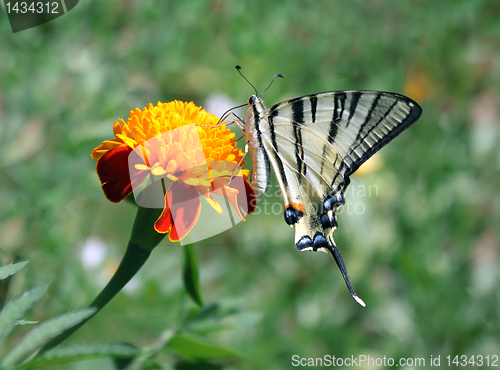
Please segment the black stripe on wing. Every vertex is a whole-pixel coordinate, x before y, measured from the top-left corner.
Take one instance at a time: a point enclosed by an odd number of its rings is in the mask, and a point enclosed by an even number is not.
[[[318,99],[316,95],[310,95],[311,111],[312,123],[316,122],[316,115],[317,105]]]
[[[381,93],[378,93],[372,103],[364,122],[361,126],[355,141],[361,141],[365,137],[369,134],[367,133],[363,138],[362,134],[364,131],[364,129],[369,122],[371,121],[371,117],[375,110],[382,95]]]
[[[348,127],[351,121],[351,120],[356,112],[356,110],[358,103],[360,99],[363,94],[361,91],[357,91],[353,93],[352,96],[349,108],[349,116],[346,124],[346,128]]]
[[[294,134],[295,142],[297,166],[299,172],[305,175],[307,170],[307,168],[304,162],[304,152],[302,147],[302,143],[301,126],[304,122],[304,100],[299,98],[291,101],[292,116],[292,120],[294,123]]]
[[[276,135],[274,125],[274,117],[278,116],[278,108],[279,104],[278,104],[270,108],[270,112],[268,118],[269,127],[271,136],[271,142],[274,150],[274,154],[275,158],[281,178],[285,187],[289,185],[284,171],[283,164],[279,151],[276,139]]]
[[[345,107],[345,102],[348,96],[343,92],[334,95],[334,108],[332,113],[332,117],[329,128],[328,139],[328,143],[333,143],[337,135],[339,127],[337,123],[341,118],[343,114]],[[339,107],[341,109],[339,112]]]
[[[334,97],[334,107],[331,121],[329,126],[328,139],[329,144],[333,143],[338,132],[338,126],[335,122],[340,118],[339,111],[339,101],[345,102],[346,96],[345,94],[340,94],[335,96]],[[328,149],[328,145],[326,143],[323,147],[323,156],[321,164],[321,174],[325,166],[325,162],[324,155]],[[316,101],[317,99],[316,95],[315,97]],[[344,105],[344,103],[341,104]]]

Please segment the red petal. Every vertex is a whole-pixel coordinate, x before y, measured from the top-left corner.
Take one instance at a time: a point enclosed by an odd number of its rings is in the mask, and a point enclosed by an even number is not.
[[[244,181],[245,187],[245,194],[242,193],[244,192],[240,192],[238,196],[238,203],[243,204],[244,204],[246,200],[247,207],[248,205],[248,210],[247,214],[251,214],[255,211],[257,203],[257,196],[250,184],[246,181]]]
[[[257,202],[257,198],[255,193],[250,184],[242,177],[238,176],[233,178],[233,180],[229,183],[228,187],[238,190],[237,200],[239,208],[246,214],[252,214],[255,210]]]
[[[98,159],[96,167],[99,178],[102,184],[103,191],[107,199],[116,203],[124,199],[133,191],[133,187],[140,185],[147,177],[149,173],[148,171],[137,171],[131,176],[129,172],[129,155],[132,155],[133,164],[144,162],[135,152],[131,154],[132,150],[129,146],[121,146],[107,152]]]
[[[181,181],[175,181],[170,186],[165,197],[165,208],[155,224],[155,229],[161,233],[170,232],[169,239],[175,242],[184,238],[194,226],[201,212],[201,204],[200,197],[197,191],[194,187],[186,185]]]
[[[172,216],[167,198],[172,196],[171,195],[171,188],[173,184],[171,184],[165,196],[165,206],[163,211],[157,221],[156,221],[154,226],[156,231],[159,233],[166,233],[170,232],[173,224],[173,221]]]

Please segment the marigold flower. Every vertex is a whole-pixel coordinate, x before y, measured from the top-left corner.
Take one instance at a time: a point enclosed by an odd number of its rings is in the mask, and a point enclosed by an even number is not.
[[[222,208],[211,193],[219,194],[227,198],[244,221],[244,213],[252,213],[255,207],[254,194],[249,184],[245,181],[249,171],[238,169],[244,163],[242,150],[236,147],[235,135],[223,125],[216,126],[219,121],[215,115],[209,113],[190,102],[173,101],[168,103],[159,102],[157,106],[150,104],[142,110],[135,108],[126,122],[122,119],[115,121],[113,128],[115,138],[104,142],[92,152],[91,157],[97,160],[97,171],[105,195],[111,202],[121,202],[149,177],[171,180],[171,185],[163,192],[164,200],[163,212],[155,223],[155,230],[160,233],[169,233],[170,241],[178,241],[185,237],[195,224],[200,214],[201,208],[200,193],[217,212],[222,213]]]

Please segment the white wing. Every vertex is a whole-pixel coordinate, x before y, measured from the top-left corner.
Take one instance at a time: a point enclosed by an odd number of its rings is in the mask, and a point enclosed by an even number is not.
[[[285,210],[285,221],[295,228],[295,245],[300,250],[329,251],[334,257],[354,298],[364,306],[364,302],[359,299],[352,288],[343,261],[331,235],[337,226],[336,210],[344,201],[344,192],[349,182],[349,176],[364,162],[418,119],[422,109],[412,100],[399,94],[370,91],[341,91],[309,95],[280,103],[266,110],[260,97],[252,96],[249,101],[250,107],[246,121],[247,137],[254,161],[254,172],[252,178],[252,185],[260,195],[267,189],[269,178],[269,162],[274,167],[281,188]]]

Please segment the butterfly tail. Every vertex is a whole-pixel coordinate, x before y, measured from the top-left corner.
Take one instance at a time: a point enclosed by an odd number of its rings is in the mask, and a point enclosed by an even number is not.
[[[367,307],[365,303],[356,293],[353,288],[345,265],[340,252],[333,240],[332,234],[328,235],[328,250],[332,255],[336,262],[340,270],[351,295],[355,301],[363,307]]]

